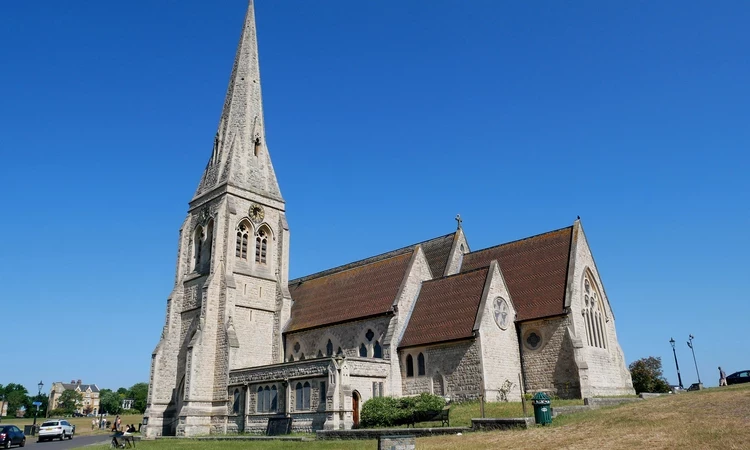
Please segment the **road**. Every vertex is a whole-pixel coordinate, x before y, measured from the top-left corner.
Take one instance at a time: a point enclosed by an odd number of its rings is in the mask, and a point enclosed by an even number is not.
[[[72,439],[63,441],[57,440],[41,442],[37,442],[37,436],[27,436],[26,448],[30,447],[36,450],[61,450],[78,448],[93,444],[97,444],[100,443],[104,445],[108,444],[111,440],[111,437],[104,435],[95,435],[91,436],[76,436]]]

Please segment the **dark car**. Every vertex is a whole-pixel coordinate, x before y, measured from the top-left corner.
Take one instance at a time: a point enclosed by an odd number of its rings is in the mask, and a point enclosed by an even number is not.
[[[12,425],[4,425],[0,424],[0,445],[4,448],[9,448],[13,445],[18,445],[24,447],[26,443],[26,438],[22,430],[16,426]]]
[[[728,385],[746,383],[750,383],[750,370],[746,370],[740,371],[727,376],[726,380]]]

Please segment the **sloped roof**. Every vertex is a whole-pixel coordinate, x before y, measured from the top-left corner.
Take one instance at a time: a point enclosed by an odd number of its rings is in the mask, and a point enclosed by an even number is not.
[[[446,235],[407,246],[374,256],[316,273],[295,279],[289,281],[289,286],[335,273],[351,269],[407,253],[411,254],[417,245],[421,245],[427,259],[434,277],[441,277],[444,272],[453,242],[456,233],[451,233]]]
[[[390,311],[401,283],[406,273],[408,263],[417,245],[421,246],[433,275],[439,277],[444,273],[456,233],[445,235],[321,272],[289,281],[289,291],[294,301],[291,312],[291,320],[286,332],[298,331],[350,320],[354,320]]]
[[[467,254],[463,261],[462,272],[490,265],[491,260],[497,260],[504,277],[517,312],[517,320],[521,321],[564,314],[564,304],[573,226],[564,228]]]
[[[398,347],[407,347],[474,337],[473,329],[483,292],[485,281],[489,272],[489,267],[482,267],[476,270],[429,281],[424,282],[405,332]]]
[[[318,276],[313,276],[290,281],[289,290],[294,301],[291,310],[291,319],[286,333],[368,317],[389,312],[407,271],[413,250],[364,264],[356,264],[339,271],[328,271]]]
[[[64,389],[67,390],[74,390],[79,387],[82,392],[87,390],[90,386],[92,392],[99,392],[99,388],[94,384],[90,384],[65,383],[61,383]]]

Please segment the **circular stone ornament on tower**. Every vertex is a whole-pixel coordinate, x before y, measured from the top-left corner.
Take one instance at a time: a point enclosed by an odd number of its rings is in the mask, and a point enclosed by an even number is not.
[[[497,297],[494,301],[494,315],[497,326],[502,330],[507,330],[510,320],[510,308],[508,304],[507,300],[501,297]]]
[[[249,210],[248,214],[251,220],[256,223],[259,223],[263,221],[265,215],[264,210],[260,205],[256,204],[252,204]]]

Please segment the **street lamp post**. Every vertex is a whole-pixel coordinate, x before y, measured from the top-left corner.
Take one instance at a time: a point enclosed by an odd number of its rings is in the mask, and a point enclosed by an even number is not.
[[[33,425],[34,429],[36,429],[36,423],[39,407],[38,404],[35,411]],[[38,395],[37,397],[38,399],[41,395],[41,391],[43,387],[43,383],[41,380],[38,384]]]
[[[701,382],[697,364],[697,361],[695,355],[693,343],[694,336],[691,333],[689,336],[689,340],[687,343],[691,350],[693,355],[694,361],[695,366],[699,385],[702,384]]]
[[[680,388],[683,389],[683,384],[681,378],[680,371],[677,358],[676,356],[675,341],[672,337],[669,341],[672,347],[677,371],[678,379],[678,383]]]

